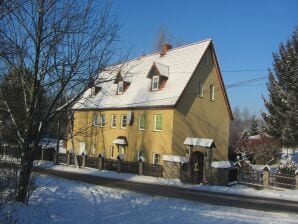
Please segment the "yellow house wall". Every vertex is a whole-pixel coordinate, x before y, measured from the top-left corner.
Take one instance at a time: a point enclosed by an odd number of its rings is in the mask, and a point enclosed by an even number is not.
[[[213,160],[228,160],[228,142],[230,118],[228,111],[221,88],[212,53],[210,47],[205,54],[206,62],[204,57],[201,61],[178,103],[174,113],[173,149],[173,155],[186,155],[186,147],[183,143],[186,137],[209,138],[214,139],[216,147],[213,152]],[[209,88],[210,84],[215,85],[215,101],[211,101],[209,97]],[[198,96],[198,82],[203,83],[204,92],[203,97]],[[195,149],[205,152],[205,148],[196,147]]]
[[[174,109],[149,109],[139,110],[134,110],[115,110],[93,111],[75,111],[74,116],[74,124],[73,139],[69,140],[67,146],[67,147],[70,152],[73,148],[76,153],[80,153],[80,142],[85,142],[86,146],[86,151],[88,155],[97,156],[100,154],[104,154],[108,158],[116,159],[118,155],[118,146],[111,142],[119,136],[126,136],[129,145],[125,147],[125,160],[132,161],[137,161],[137,151],[142,150],[146,159],[146,162],[152,163],[153,153],[159,153],[162,158],[162,154],[170,154],[172,147],[172,141],[173,121]],[[126,129],[122,129],[120,126],[121,119],[121,115],[128,114],[129,111],[132,111],[134,115],[134,121],[132,125],[127,125]],[[163,116],[162,127],[162,131],[154,131],[154,115],[159,115],[159,114]],[[139,114],[145,114],[146,118],[146,130],[139,130]],[[105,128],[100,126],[100,113],[105,114],[106,120]],[[98,115],[99,125],[97,126],[92,125],[93,121],[93,116],[96,112]],[[116,128],[111,128],[111,116],[116,114]],[[112,157],[110,149],[112,145],[114,148],[114,156]],[[92,146],[94,143],[96,147],[95,152],[92,151]]]

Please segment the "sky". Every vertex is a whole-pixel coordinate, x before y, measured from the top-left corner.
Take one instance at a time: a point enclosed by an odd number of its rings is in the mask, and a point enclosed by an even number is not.
[[[113,10],[122,26],[120,33],[121,46],[125,49],[131,49],[132,57],[136,57],[144,53],[148,54],[153,51],[154,42],[158,32],[162,26],[166,28],[168,32],[171,36],[171,40],[174,45],[178,43],[191,43],[210,38],[212,39],[214,44],[225,85],[228,85],[261,77],[268,75],[268,69],[272,68],[272,53],[277,51],[280,43],[285,42],[289,39],[294,30],[298,25],[298,1],[294,0],[252,0],[248,1],[230,0],[223,1],[221,0],[196,0],[181,1],[175,0],[165,0],[161,1],[155,0],[146,1],[132,0],[113,0]],[[262,95],[267,97],[266,79],[246,85],[227,89],[228,95],[232,109],[238,106],[242,109],[248,108],[251,113],[259,114],[261,110],[265,110],[263,104]],[[244,70],[254,70],[252,71],[242,71]]]

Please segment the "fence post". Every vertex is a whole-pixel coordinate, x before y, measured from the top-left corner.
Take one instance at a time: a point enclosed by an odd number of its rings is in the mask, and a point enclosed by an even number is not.
[[[265,188],[269,187],[270,183],[270,174],[268,166],[265,166],[263,169],[263,185]]]
[[[58,154],[55,150],[54,152],[54,156],[53,161],[56,166],[58,163]]]
[[[296,190],[298,190],[298,172],[296,171],[297,172],[295,176],[296,182]]]
[[[117,171],[120,173],[122,169],[122,160],[120,159],[118,159],[118,162]]]
[[[85,168],[85,161],[86,157],[84,152],[82,155],[82,168]]]
[[[67,158],[67,162],[66,160],[67,165],[70,165],[70,154],[68,150],[66,154]]]
[[[137,174],[142,175],[143,175],[143,164],[142,160],[140,161],[139,162],[139,173]]]
[[[104,158],[101,156],[99,156],[98,159],[98,168],[99,170],[103,170],[103,169],[104,165],[103,167],[104,163]]]
[[[42,146],[41,150],[42,148],[41,155],[41,160],[44,160],[44,148]]]

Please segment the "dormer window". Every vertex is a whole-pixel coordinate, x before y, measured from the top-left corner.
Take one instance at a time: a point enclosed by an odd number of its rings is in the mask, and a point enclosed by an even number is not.
[[[169,70],[169,66],[164,65],[156,62],[154,62],[152,66],[147,75],[148,76],[146,77],[151,79],[151,91],[155,91],[162,90],[166,83],[168,79],[170,74]]]
[[[124,85],[123,81],[119,81],[118,84],[117,94],[123,94],[124,90]]]
[[[90,96],[93,97],[97,95],[97,94],[101,89],[102,88],[98,86],[95,86],[91,87],[91,89]]]
[[[153,76],[152,79],[152,91],[158,91],[159,89],[159,76]]]

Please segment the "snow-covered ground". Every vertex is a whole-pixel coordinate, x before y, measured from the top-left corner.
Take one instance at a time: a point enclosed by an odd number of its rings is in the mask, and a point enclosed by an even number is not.
[[[100,171],[96,169],[88,168],[83,169],[72,166],[56,165],[49,163],[48,166],[49,169],[65,171],[66,172],[72,172],[85,174],[98,176],[111,178],[124,180],[137,182],[158,184],[176,186],[185,188],[212,191],[229,193],[236,194],[246,195],[267,197],[274,198],[291,200],[298,201],[298,190],[289,190],[285,189],[271,190],[268,189],[264,190],[257,190],[253,188],[241,185],[235,185],[230,187],[222,186],[195,185],[181,183],[179,179],[172,179],[158,178],[146,176],[141,176],[133,174],[123,173],[119,173],[111,171],[105,171],[107,170]]]
[[[173,199],[160,197],[154,197],[147,195],[118,189],[114,189],[51,177],[39,176],[38,181],[39,188],[33,194],[29,206],[16,203],[11,203],[0,209],[0,223],[5,223],[5,218],[8,223],[29,224],[50,224],[54,223],[69,224],[89,224],[106,223],[104,224],[127,223],[131,224],[138,223],[195,223],[222,224],[231,223],[235,224],[240,223],[297,223],[298,215],[293,214],[265,212],[253,210],[217,206],[177,199]]]

